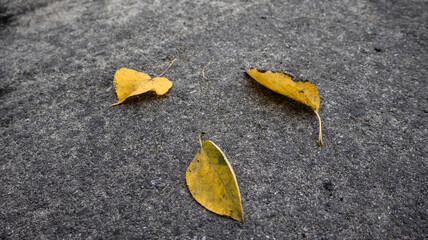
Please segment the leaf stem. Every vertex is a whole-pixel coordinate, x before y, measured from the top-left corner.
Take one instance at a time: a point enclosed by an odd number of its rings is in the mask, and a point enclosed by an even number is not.
[[[319,146],[323,146],[324,145],[322,139],[322,124],[320,116],[318,112],[318,110],[314,110],[314,111],[316,114],[318,118],[319,122],[319,135],[318,144]]]
[[[173,59],[169,66],[158,76],[155,78],[160,77],[164,74],[166,73],[166,72],[172,65],[177,59],[175,59],[177,58]]]
[[[200,132],[198,136],[199,142],[202,148],[202,143],[201,136],[206,134],[204,133],[206,132]]]

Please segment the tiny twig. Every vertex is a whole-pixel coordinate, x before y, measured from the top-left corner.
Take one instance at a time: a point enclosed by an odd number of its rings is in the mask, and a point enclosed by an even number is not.
[[[209,61],[208,64],[205,65],[202,70],[202,75],[204,79],[205,77],[205,71],[207,67],[211,64],[211,61]]]
[[[177,59],[175,59],[177,58],[173,59],[169,66],[158,76],[155,78],[160,77],[164,74],[166,73],[166,72],[172,65]]]

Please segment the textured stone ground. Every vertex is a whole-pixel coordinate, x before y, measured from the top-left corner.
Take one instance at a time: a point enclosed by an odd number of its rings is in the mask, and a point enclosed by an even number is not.
[[[428,1],[363,1],[154,1],[0,0],[0,239],[291,239],[428,239],[427,81],[428,71]],[[201,207],[191,196],[186,187],[185,170],[200,147],[196,137],[202,131],[225,152],[235,171],[241,192],[246,222],[240,223],[214,214]],[[325,147],[317,147],[318,122],[314,113],[302,105],[270,91],[248,77],[244,71],[254,66],[264,69],[291,72],[314,83],[320,91]],[[115,71],[122,67],[133,68],[154,76],[162,72],[175,57],[179,59],[165,75],[175,84],[169,93],[160,97],[148,93],[116,107],[108,107],[117,101],[112,82]],[[210,62],[204,77],[201,69]]]

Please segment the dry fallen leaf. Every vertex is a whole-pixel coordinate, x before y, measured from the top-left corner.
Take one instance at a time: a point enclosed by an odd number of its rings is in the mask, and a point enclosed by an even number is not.
[[[280,72],[258,70],[258,69],[254,67],[247,70],[247,74],[260,83],[266,87],[276,92],[286,96],[290,98],[300,102],[312,108],[316,114],[318,118],[319,122],[319,134],[318,145],[321,146],[323,145],[322,136],[322,126],[321,119],[319,115],[318,110],[320,106],[320,100],[318,91],[314,84],[308,81],[294,81],[292,76],[286,73]]]
[[[236,178],[232,168],[225,155],[214,143],[208,140],[202,143],[200,136],[199,137],[199,141],[201,145],[201,148],[189,166],[186,173],[186,179],[187,185],[193,197],[203,206],[207,209],[217,214],[228,216],[239,221],[243,221],[243,213],[240,194]]]
[[[174,59],[165,71],[157,77],[152,79],[150,76],[144,73],[136,71],[132,69],[124,68],[119,69],[115,74],[114,79],[114,84],[118,98],[118,102],[110,106],[117,105],[125,101],[128,97],[134,96],[150,91],[155,91],[157,95],[162,95],[166,93],[173,85],[171,81],[166,78],[161,76],[166,72],[176,59]]]

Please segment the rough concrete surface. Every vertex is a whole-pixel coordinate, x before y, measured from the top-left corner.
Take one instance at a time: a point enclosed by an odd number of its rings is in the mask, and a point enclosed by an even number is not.
[[[350,0],[346,1],[254,0],[241,1],[91,0],[0,0],[0,239],[424,239],[428,238],[428,165],[427,153],[428,69],[428,1]],[[235,171],[241,191],[245,219],[242,223],[210,213],[192,198],[185,184],[185,170],[199,149],[197,136],[202,131],[225,152]],[[244,70],[252,67],[291,72],[314,83],[320,92],[325,147],[317,147],[318,125],[316,116],[309,108],[265,88],[247,76]],[[133,68],[154,76],[162,72],[174,58],[178,59],[165,75],[175,84],[165,96],[145,94],[113,108],[108,106],[117,101],[113,85],[113,75],[121,67]]]

